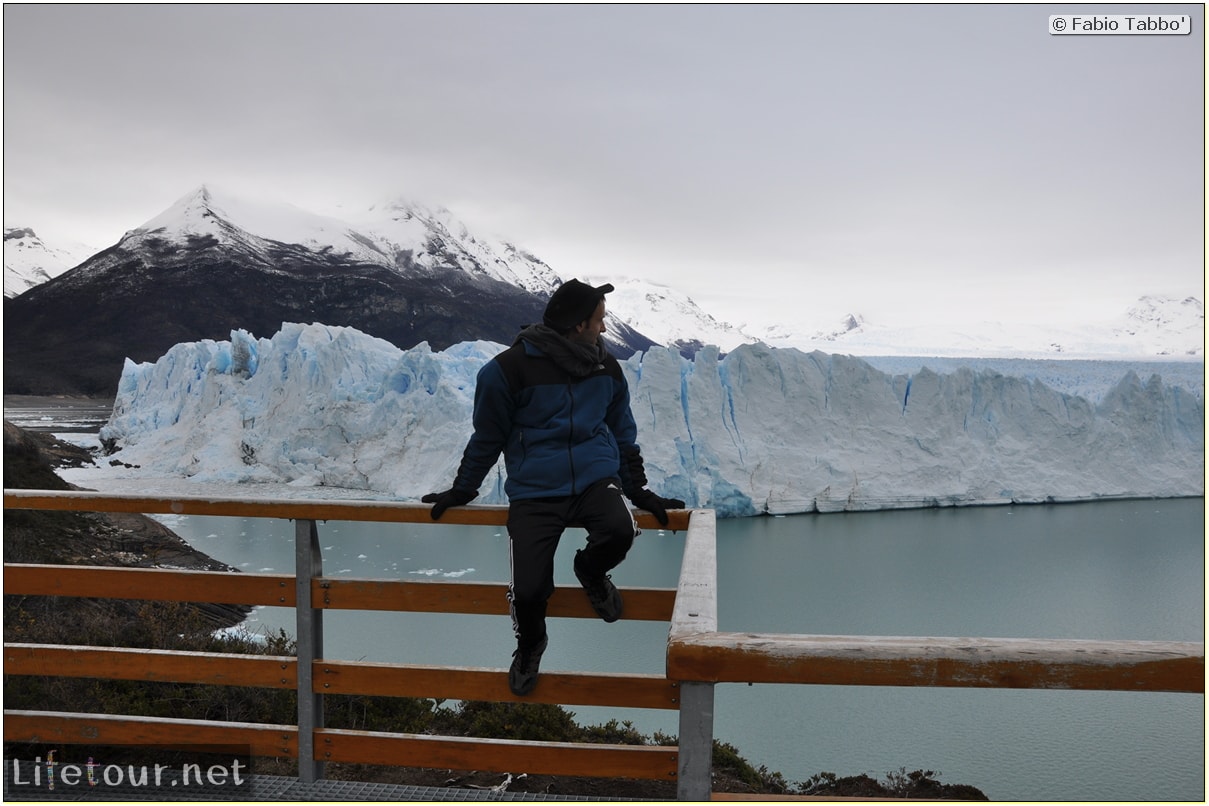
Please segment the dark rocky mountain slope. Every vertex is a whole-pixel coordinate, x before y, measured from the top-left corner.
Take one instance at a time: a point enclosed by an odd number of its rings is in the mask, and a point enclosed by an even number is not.
[[[113,395],[126,358],[139,362],[156,360],[176,343],[228,339],[233,329],[243,329],[258,337],[271,337],[285,321],[352,327],[407,349],[426,340],[437,351],[458,342],[479,339],[509,344],[522,326],[538,321],[558,277],[543,262],[506,244],[493,247],[460,228],[450,229],[438,215],[393,206],[383,224],[386,235],[319,218],[287,206],[259,207],[215,194],[203,186],[145,225],[68,272],[4,302],[4,377],[6,394],[29,395],[52,394]],[[610,348],[621,358],[654,343],[619,321],[610,323]],[[296,244],[275,238],[300,238]]]
[[[277,265],[257,265],[216,245],[205,245],[164,255],[123,254],[119,246],[107,252],[111,264],[80,279],[71,272],[4,303],[4,371],[6,394],[114,394],[125,358],[140,362],[155,360],[175,344],[206,339],[227,340],[232,329],[244,329],[258,336],[271,336],[286,321],[351,326],[407,349],[426,340],[437,350],[462,340],[483,339],[509,343],[521,326],[540,319],[544,299],[516,287],[490,279],[471,280],[452,273],[439,278],[409,278],[379,266],[350,266],[305,255],[283,257]]]

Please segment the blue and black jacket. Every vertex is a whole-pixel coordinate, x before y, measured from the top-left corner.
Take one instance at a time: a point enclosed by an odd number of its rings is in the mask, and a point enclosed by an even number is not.
[[[574,377],[534,345],[522,339],[492,359],[478,373],[474,398],[473,433],[465,449],[453,488],[476,493],[483,480],[503,452],[507,476],[504,489],[510,500],[577,495],[602,478],[619,478],[627,496],[641,488],[646,479],[631,484],[630,469],[622,456],[637,456],[636,427],[631,411],[628,386],[618,361],[606,352],[600,364],[585,377]]]

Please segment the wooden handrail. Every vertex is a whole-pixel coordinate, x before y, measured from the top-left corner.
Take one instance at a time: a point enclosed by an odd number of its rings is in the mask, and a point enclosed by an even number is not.
[[[297,660],[289,656],[264,656],[229,653],[209,653],[117,647],[101,647],[27,643],[7,643],[3,645],[5,675],[48,676],[206,684],[291,689],[297,686]]]
[[[320,727],[300,733],[295,726],[269,726],[35,712],[6,712],[5,740],[73,741],[86,734],[93,742],[169,744],[197,725],[196,741],[252,745],[254,754],[297,755],[300,746],[317,760],[633,777],[678,777],[680,799],[709,799],[714,684],[732,682],[843,685],[1205,692],[1203,642],[792,635],[718,632],[715,525],[712,511],[669,511],[670,530],[688,530],[678,589],[627,589],[625,617],[670,620],[666,677],[543,672],[543,684],[528,701],[681,709],[680,748],[589,746],[340,731]],[[323,609],[366,609],[498,614],[507,613],[502,584],[325,578],[315,563],[299,582],[294,576],[6,564],[4,593],[88,596],[295,606],[310,585],[311,606],[298,614],[319,616]],[[194,663],[162,654],[142,654],[148,662],[140,670],[133,654],[152,651],[6,644],[6,673],[96,676],[101,669],[110,677],[275,686],[292,676],[301,692],[414,696],[509,700],[502,670],[363,663],[317,659],[287,669],[278,658],[256,658],[248,664],[220,657]],[[289,518],[310,524],[310,541],[316,543],[314,521],[334,520],[432,523],[426,505],[372,501],[249,500],[195,496],[131,497],[101,493],[5,490],[5,508]],[[499,525],[506,521],[506,507],[479,506],[450,509],[440,523]],[[594,618],[578,588],[562,587],[551,598],[549,615]],[[649,513],[635,512],[643,528],[660,528]]]
[[[556,704],[665,709],[679,708],[679,685],[660,674],[597,674],[551,671],[543,672],[541,688],[521,699],[510,692],[504,669],[429,666],[322,659],[313,661],[315,693],[492,701],[541,702]],[[8,643],[3,646],[5,675],[68,677],[293,689],[297,684],[297,660],[291,656],[262,656],[231,653],[189,652],[135,648],[22,643]]]
[[[616,777],[675,780],[678,749],[671,746],[584,744],[402,734],[322,728],[315,731],[314,760],[417,767],[507,772],[520,769],[537,774]],[[63,712],[5,710],[4,715],[4,741],[48,744],[130,745],[168,747],[187,745],[245,746],[251,755],[299,757],[298,729],[294,726]]]
[[[677,709],[679,705],[679,684],[661,675],[560,672],[556,670],[542,670],[540,687],[524,697],[513,696],[508,687],[504,670],[462,667],[434,667],[387,663],[316,660],[314,664],[314,691],[326,694],[356,694],[484,701],[541,702],[554,704],[665,709]]]
[[[435,523],[431,518],[431,506],[426,504],[369,500],[333,500],[315,501],[265,498],[253,500],[229,497],[180,495],[174,496],[137,496],[87,491],[60,491],[4,489],[4,509],[31,509],[57,511],[78,511],[202,515],[273,518],[296,520],[373,521],[380,522],[471,525],[506,525],[507,505],[473,505],[451,508]],[[668,510],[669,524],[664,528],[649,512],[634,510],[636,521],[643,529],[680,531],[688,528],[690,510]]]
[[[503,772],[518,770],[557,775],[676,779],[676,748],[639,746],[628,744],[579,744],[499,740],[331,729],[316,730],[314,761],[346,761],[355,764],[399,765],[400,759],[407,759],[407,765],[440,769]],[[55,744],[137,744],[141,746],[247,746],[251,755],[281,755],[296,759],[299,746],[295,725],[264,725],[249,723],[220,723],[199,719],[170,719],[43,711],[5,711],[4,741]]]
[[[715,632],[673,637],[668,646],[668,676],[687,681],[844,685],[1105,690],[1203,693],[1205,680],[1204,645],[1200,643],[1160,641],[1098,641],[1067,639],[1023,639],[793,635]]]
[[[249,574],[232,572],[98,566],[4,563],[3,591],[5,595],[43,595],[187,602],[195,602],[292,607],[296,605],[295,576],[279,574]]]
[[[507,585],[500,583],[453,582],[335,578],[322,577],[312,580],[312,601],[316,607],[327,609],[356,609],[390,611],[435,612],[487,615],[508,615],[509,607],[506,597]],[[623,588],[625,599],[625,618],[631,620],[669,621],[676,593],[672,588],[628,588]],[[548,603],[547,615],[553,617],[598,618],[579,586],[557,586]]]
[[[313,761],[379,762],[406,766],[447,767],[453,762],[465,768],[501,771],[524,769],[567,775],[676,778],[678,748],[504,741],[334,730],[303,716],[303,690],[319,695],[405,696],[662,709],[679,709],[679,684],[656,674],[593,674],[545,670],[541,687],[523,699],[511,694],[504,669],[434,667],[313,659],[303,668],[295,658],[55,645],[5,644],[6,674],[232,685],[298,689],[300,706],[298,725],[280,726],[33,711],[6,712],[5,739],[11,741],[81,742],[169,746],[183,737],[209,744],[243,744],[255,755],[315,756]],[[318,619],[324,609],[356,609],[508,615],[506,584],[335,578],[323,577],[318,562],[299,560],[298,572],[305,576],[36,564],[5,564],[4,593],[301,607],[298,618]],[[315,522],[331,520],[432,523],[427,505],[368,501],[248,500],[197,496],[129,496],[88,492],[5,490],[5,509],[23,509],[288,518],[298,522],[295,536],[316,551]],[[674,607],[675,589],[626,588],[626,619],[669,620]],[[597,618],[578,586],[559,586],[549,601],[549,616]],[[507,507],[476,506],[451,509],[441,523],[499,525],[506,523]],[[671,512],[669,529],[687,529],[689,512]],[[635,511],[636,521],[646,529],[661,528],[649,513]],[[320,767],[304,768],[299,757],[301,780],[312,780]]]
[[[716,524],[712,512],[704,511],[702,515],[709,515],[696,520],[686,536],[680,575],[678,580],[676,598],[669,631],[669,641],[685,636],[716,631],[718,625],[717,602]]]
[[[103,714],[17,710],[4,710],[4,741],[55,744],[132,745],[162,747],[185,746],[246,746],[250,755],[298,757],[298,731],[296,726],[202,720],[120,716]]]
[[[203,602],[290,607],[297,605],[293,575],[96,566],[5,563],[4,595],[45,595],[189,602]],[[507,585],[500,583],[447,582],[415,580],[358,579],[321,577],[311,580],[312,604],[318,608],[451,613],[486,615],[508,615]],[[672,612],[675,588],[625,588],[627,620],[668,621]],[[578,586],[558,585],[548,604],[551,617],[598,618]]]
[[[536,774],[676,780],[677,747],[628,745],[582,744],[385,733],[330,729],[316,730],[315,760],[384,765],[432,767],[442,769],[469,769],[498,772],[521,770]]]

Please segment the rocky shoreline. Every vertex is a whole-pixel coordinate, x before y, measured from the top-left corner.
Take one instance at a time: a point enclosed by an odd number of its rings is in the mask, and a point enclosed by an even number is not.
[[[18,562],[239,572],[196,549],[159,522],[141,514],[6,510],[4,520],[4,562]],[[61,490],[80,489],[62,480],[54,471],[58,468],[91,465],[95,459],[89,451],[58,439],[49,434],[26,431],[5,420],[4,427],[4,488]],[[243,622],[250,610],[249,606],[197,602],[192,606],[203,620],[217,629],[232,627]],[[140,602],[113,601],[114,608],[136,618]],[[59,605],[70,607],[82,600],[64,598]]]

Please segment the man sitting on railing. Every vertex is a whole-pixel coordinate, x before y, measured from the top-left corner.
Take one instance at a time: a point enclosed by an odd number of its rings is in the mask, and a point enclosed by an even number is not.
[[[518,696],[528,695],[536,685],[540,661],[548,642],[545,620],[547,601],[554,591],[554,555],[563,530],[573,523],[587,528],[587,546],[575,553],[574,570],[595,612],[606,622],[616,621],[622,614],[622,598],[608,575],[625,557],[639,531],[625,497],[667,525],[667,509],[684,508],[684,501],[663,498],[648,490],[627,383],[618,361],[606,351],[599,337],[605,330],[605,294],[613,290],[611,283],[597,287],[572,279],[555,290],[545,310],[542,324],[524,328],[512,346],[486,364],[478,374],[474,400],[473,431],[451,489],[423,496],[435,521],[449,508],[470,502],[502,452],[507,472],[505,491],[508,496],[511,579],[508,596],[517,644],[509,674],[510,689]]]

